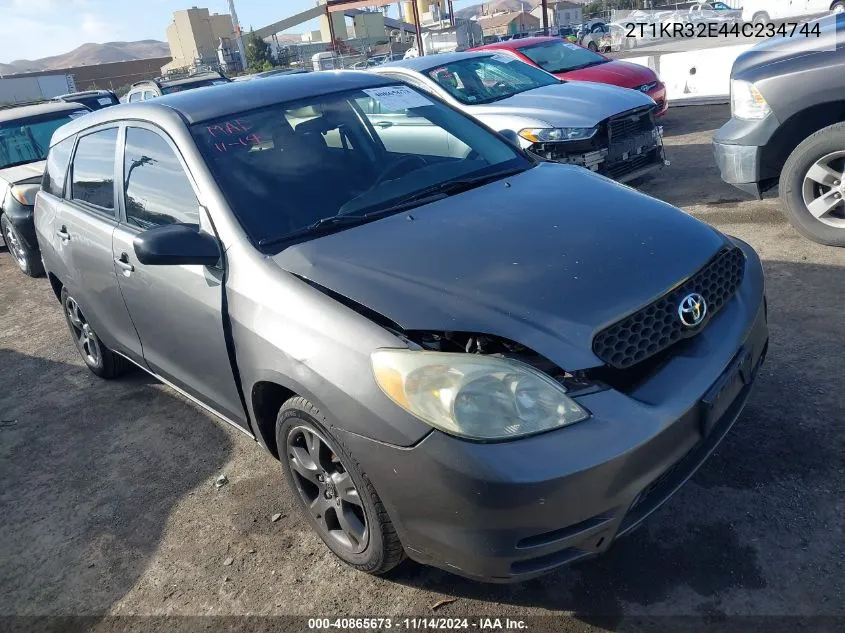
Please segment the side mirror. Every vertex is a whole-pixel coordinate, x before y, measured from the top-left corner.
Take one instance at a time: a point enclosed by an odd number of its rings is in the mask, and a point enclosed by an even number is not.
[[[499,131],[498,133],[507,140],[518,147],[520,147],[520,138],[516,132],[512,130],[508,129],[504,129]]]
[[[219,262],[221,255],[220,248],[216,238],[191,226],[182,224],[172,224],[153,228],[143,232],[135,238],[133,244],[136,255],[140,263],[147,265],[191,265],[214,266]]]

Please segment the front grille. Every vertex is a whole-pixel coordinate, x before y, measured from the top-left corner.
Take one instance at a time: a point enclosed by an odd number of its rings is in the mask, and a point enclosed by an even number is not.
[[[618,179],[636,171],[646,167],[656,161],[653,151],[648,153],[633,157],[610,165],[605,168],[603,174],[613,179]]]
[[[612,118],[608,122],[611,146],[617,140],[632,136],[653,130],[655,126],[651,115],[650,108],[642,108],[630,111]]]
[[[733,296],[744,278],[745,256],[739,248],[724,248],[703,268],[689,279],[649,305],[628,316],[598,333],[593,340],[592,351],[606,364],[617,369],[626,369],[659,353],[681,340],[695,335],[703,329],[707,323]],[[684,327],[677,312],[681,300],[690,293],[697,293],[703,296],[707,304],[707,318],[695,328]]]

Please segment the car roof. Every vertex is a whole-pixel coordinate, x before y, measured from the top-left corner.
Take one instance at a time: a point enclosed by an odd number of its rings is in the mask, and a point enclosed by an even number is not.
[[[181,85],[206,80],[212,80],[216,79],[225,81],[227,78],[220,74],[215,72],[209,72],[207,73],[200,73],[185,77],[181,77],[173,79],[158,79],[157,83],[162,86],[167,87]]]
[[[524,38],[513,40],[513,39],[502,42],[497,42],[477,47],[472,49],[474,51],[480,51],[506,48],[509,49],[515,49],[527,46],[554,41],[558,41],[562,42],[561,38],[550,36],[539,36],[537,37]]]
[[[167,115],[177,114],[189,125],[279,103],[293,101],[336,92],[389,85],[396,82],[372,73],[352,71],[323,71],[271,77],[258,81],[246,81],[232,82],[195,90],[188,90],[142,102],[126,103],[96,111],[61,127],[54,133],[51,146],[90,127],[115,121],[134,120],[154,120],[163,113]]]
[[[396,67],[405,68],[421,72],[446,64],[452,63],[456,61],[481,57],[489,57],[494,51],[483,51],[476,50],[472,51],[451,53],[443,53],[389,62],[381,65],[370,71],[378,73],[382,69],[394,68]]]
[[[82,104],[73,102],[57,101],[50,101],[48,102],[0,109],[0,123],[7,122],[39,115],[66,111],[85,110],[89,109]]]

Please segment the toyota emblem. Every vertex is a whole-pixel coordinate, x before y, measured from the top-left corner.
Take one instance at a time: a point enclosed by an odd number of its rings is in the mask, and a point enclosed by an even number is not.
[[[701,324],[705,318],[707,313],[707,305],[705,300],[699,293],[692,293],[683,298],[678,309],[678,315],[683,325],[689,328],[695,327]]]

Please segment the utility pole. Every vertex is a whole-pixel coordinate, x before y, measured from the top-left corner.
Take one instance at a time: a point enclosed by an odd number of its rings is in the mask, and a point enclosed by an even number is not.
[[[246,71],[248,66],[245,49],[243,41],[241,28],[239,22],[234,5],[234,0],[228,0],[229,8],[235,35],[240,58],[243,70]]]
[[[425,56],[425,50],[424,52],[422,33],[420,22],[420,16],[417,4],[416,2],[412,2],[412,11],[413,19],[416,29],[416,39],[419,57]]]
[[[548,36],[549,34],[548,13],[547,0],[541,0],[542,13],[542,17],[543,31],[545,36]]]

